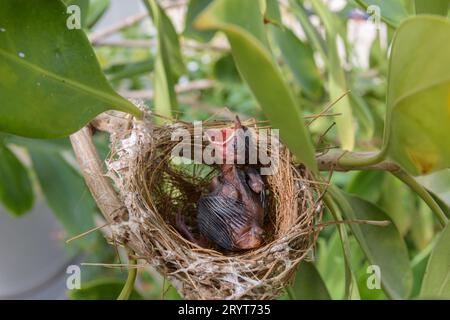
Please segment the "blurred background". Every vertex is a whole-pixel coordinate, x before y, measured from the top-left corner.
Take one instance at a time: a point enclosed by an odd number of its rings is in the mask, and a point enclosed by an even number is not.
[[[11,179],[20,183],[7,184],[7,177],[0,188],[12,188],[12,196],[0,202],[0,299],[115,299],[123,286],[127,271],[108,266],[125,260],[123,253],[108,245],[102,235],[103,229],[66,243],[69,239],[104,223],[80,175],[68,139],[34,140],[4,134],[0,138],[12,160],[0,164],[7,168]],[[179,106],[176,116],[187,121],[211,118],[230,118],[234,114],[265,119],[248,89],[241,80],[232,60],[226,38],[221,33],[197,32],[191,26],[193,19],[208,1],[168,1],[158,1],[179,33],[184,66],[178,73],[176,89]],[[371,150],[380,146],[383,129],[388,47],[393,31],[383,22],[373,18],[353,1],[331,0],[325,2],[339,28],[337,46],[347,88],[352,90],[350,100],[354,114],[358,149]],[[144,100],[147,105],[152,106],[153,92],[152,80],[156,51],[155,28],[140,0],[109,0],[67,1],[81,5],[84,28],[92,43],[101,66],[113,87],[125,97]],[[349,192],[370,200],[387,211],[407,243],[414,277],[411,298],[417,296],[436,230],[431,211],[409,189],[384,172],[354,172],[333,174],[333,182]],[[291,31],[288,39],[293,46],[287,49],[282,41],[274,46],[274,53],[309,115],[319,113],[330,100],[327,76],[330,66],[310,42],[304,26],[313,26],[320,35],[326,33],[323,24],[308,1],[300,1],[294,6],[291,1],[279,1],[283,22]],[[345,284],[343,255],[336,228],[332,226],[322,231],[314,256],[316,269],[310,270],[305,262],[303,276],[312,273],[324,280],[329,296],[310,297],[340,299],[344,297]],[[179,299],[178,295],[162,277],[149,267],[140,270],[134,298],[157,299]],[[368,290],[366,284],[368,261],[351,235],[350,242],[362,299],[387,299],[382,289]],[[309,127],[316,142],[325,149],[338,145],[336,130],[333,126],[333,119],[324,117]],[[422,178],[425,184],[450,204],[450,179],[447,171],[436,180],[433,176]],[[81,290],[68,290],[66,284],[68,277],[67,268],[70,264],[81,267]],[[108,136],[98,133],[94,141],[104,158],[108,153]],[[410,1],[400,1],[406,10],[410,10]],[[321,138],[327,130],[326,139]]]

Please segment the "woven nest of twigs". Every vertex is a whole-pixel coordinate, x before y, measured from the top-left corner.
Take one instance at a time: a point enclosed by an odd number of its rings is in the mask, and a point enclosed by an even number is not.
[[[285,147],[281,145],[278,172],[266,177],[267,205],[264,223],[266,237],[263,245],[256,249],[237,252],[225,252],[218,249],[203,248],[185,239],[174,227],[175,214],[181,209],[188,224],[195,228],[197,201],[205,192],[217,169],[204,165],[192,165],[187,168],[172,163],[171,151],[178,142],[170,140],[173,130],[181,127],[193,131],[193,125],[185,122],[175,122],[169,125],[156,126],[152,122],[151,115],[147,114],[144,120],[130,120],[129,128],[123,128],[111,136],[111,155],[107,160],[108,176],[112,178],[120,198],[127,210],[127,214],[116,218],[112,226],[111,242],[130,248],[138,259],[143,259],[166,277],[185,299],[270,299],[276,297],[291,280],[299,263],[309,257],[317,238],[322,212],[322,205],[319,199],[319,190],[313,176],[302,166],[293,162],[293,157]],[[232,127],[233,121],[203,121],[203,128]],[[258,135],[258,123],[246,121],[245,125]]]

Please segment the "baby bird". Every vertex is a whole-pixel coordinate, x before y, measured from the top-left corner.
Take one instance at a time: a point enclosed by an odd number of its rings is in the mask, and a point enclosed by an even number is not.
[[[264,183],[257,169],[249,166],[240,166],[233,164],[221,164],[220,169],[220,174],[212,180],[210,187],[210,193],[202,197],[198,202],[197,219],[200,236],[197,240],[188,229],[180,213],[176,216],[176,228],[189,240],[203,246],[211,242],[226,250],[235,251],[258,248],[262,243],[264,231],[263,226],[265,201],[265,194]],[[235,129],[246,129],[236,117]],[[237,136],[226,142],[236,145]],[[235,150],[224,145],[223,150],[234,152]],[[224,159],[227,153],[223,152]]]
[[[234,251],[257,248],[262,244],[264,232],[262,228],[264,219],[263,186],[262,180],[257,172],[243,170],[234,165],[223,165],[221,174],[217,177],[213,179],[212,185],[213,191],[209,194],[201,198],[198,203],[198,224],[200,232],[210,241],[227,250]]]

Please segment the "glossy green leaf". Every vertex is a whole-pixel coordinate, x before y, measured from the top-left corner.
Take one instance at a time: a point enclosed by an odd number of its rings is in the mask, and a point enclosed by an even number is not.
[[[81,176],[57,153],[50,153],[46,150],[30,150],[33,166],[38,178],[41,188],[49,206],[52,210],[67,232],[69,237],[78,235],[94,227],[94,222],[93,218],[96,208],[94,201]],[[74,241],[73,244],[87,247],[92,244],[96,234],[90,234]]]
[[[211,40],[215,33],[215,30],[207,30],[201,31],[197,30],[193,27],[193,23],[199,14],[209,5],[214,1],[211,0],[190,0],[187,9],[185,25],[185,28],[183,33],[185,37],[194,39],[198,41],[207,42]]]
[[[330,295],[322,278],[318,271],[313,263],[304,261],[300,263],[300,264],[297,270],[295,281],[293,285],[293,289],[296,299],[303,300],[327,300],[331,299]]]
[[[31,182],[26,168],[9,148],[0,141],[0,204],[4,205],[7,210],[15,216],[19,216],[27,212],[32,208],[34,200],[34,195]]]
[[[116,300],[120,293],[125,283],[116,279],[101,279],[99,280],[95,280],[85,283],[83,283],[81,288],[79,289],[68,290],[67,293],[70,299],[75,300]],[[134,289],[130,296],[130,300],[142,300],[143,298],[141,294]]]
[[[439,236],[439,239],[434,248],[431,254],[424,277],[422,285],[421,294],[421,298],[450,299],[450,224],[447,225]]]
[[[438,15],[447,16],[449,9],[450,1],[448,0],[415,0],[415,10],[417,14],[434,14]]]
[[[382,0],[355,0],[360,6],[370,14],[372,21],[377,22],[379,18],[389,25],[395,28],[399,26],[402,21],[409,15],[401,0],[388,0],[390,1]]]
[[[394,299],[403,299],[408,297],[412,286],[412,274],[406,245],[393,223],[384,227],[362,224],[350,224],[350,228],[358,241],[370,264],[379,266],[381,273],[381,282],[384,292],[390,297]],[[334,196],[339,198],[339,204],[346,219],[374,220],[376,221],[385,220],[390,221],[389,217],[378,207],[358,197],[345,194],[335,194]]]
[[[328,52],[328,64],[329,68],[328,73],[328,86],[330,101],[335,101],[344,94],[348,90],[343,67],[338,53],[337,44],[337,36],[341,27],[336,18],[327,8],[321,0],[319,1],[314,1],[311,3],[325,26],[327,36]],[[346,95],[333,106],[333,111],[341,114],[335,118],[338,134],[342,148],[342,149],[351,151],[354,147],[355,141],[355,129],[352,115],[352,111],[350,101],[348,95]]]
[[[424,174],[444,168],[450,167],[450,145],[447,140],[450,134],[450,60],[450,20],[436,16],[428,16],[422,15],[407,20],[398,29],[393,41],[390,64],[388,88],[386,126],[384,144],[389,155],[411,174]]]
[[[295,79],[307,95],[315,100],[319,99],[323,91],[323,80],[315,63],[312,50],[310,46],[299,39],[291,30],[286,27],[279,27],[275,26],[271,29],[276,42],[281,52],[283,60],[287,65],[293,74]]]
[[[140,117],[140,111],[132,103],[115,93],[103,75],[88,40],[82,30],[71,30],[66,27],[66,21],[69,17],[63,4],[58,1],[5,0],[0,2],[0,100],[2,104],[0,111],[0,131],[24,136],[45,138],[66,136],[76,131],[98,114],[109,109],[117,109]]]
[[[181,54],[179,42],[177,33],[170,20],[162,9],[155,0],[143,0],[152,18],[158,33],[158,37],[157,52],[155,60],[154,83],[154,90],[155,94],[154,101],[154,108],[157,113],[169,117],[172,115],[172,110],[178,109],[178,104],[174,86],[176,85],[177,79],[184,71],[184,66]]]
[[[297,102],[269,51],[261,12],[258,1],[217,0],[203,12],[195,22],[195,26],[200,29],[220,29],[226,34],[231,46],[233,56],[240,74],[249,86],[253,94],[274,128],[279,128],[282,141],[286,144],[295,155],[299,161],[304,162],[310,169],[316,170],[317,166],[311,141],[305,126],[300,106]]]

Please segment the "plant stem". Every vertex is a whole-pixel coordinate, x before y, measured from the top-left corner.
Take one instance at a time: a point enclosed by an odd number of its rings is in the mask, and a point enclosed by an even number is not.
[[[385,156],[385,151],[383,150],[375,152],[350,152],[343,150],[333,150],[316,156],[316,160],[321,171],[328,171],[332,170],[337,171],[362,170],[396,171],[401,168],[395,163],[388,160],[384,160]]]
[[[359,153],[347,152],[342,155],[338,160],[338,165],[344,167],[356,168],[368,166],[375,165],[379,163],[384,160],[385,156],[385,152],[383,150],[373,153]]]
[[[411,188],[417,195],[421,197],[424,202],[426,203],[436,216],[443,228],[448,223],[448,219],[442,210],[436,202],[424,187],[419,184],[414,178],[402,170],[401,170],[391,172],[400,180]]]
[[[134,284],[136,279],[137,274],[137,270],[134,266],[136,265],[136,260],[130,258],[128,263],[132,266],[128,268],[128,276],[125,284],[122,290],[117,299],[118,300],[128,300],[134,288]]]

